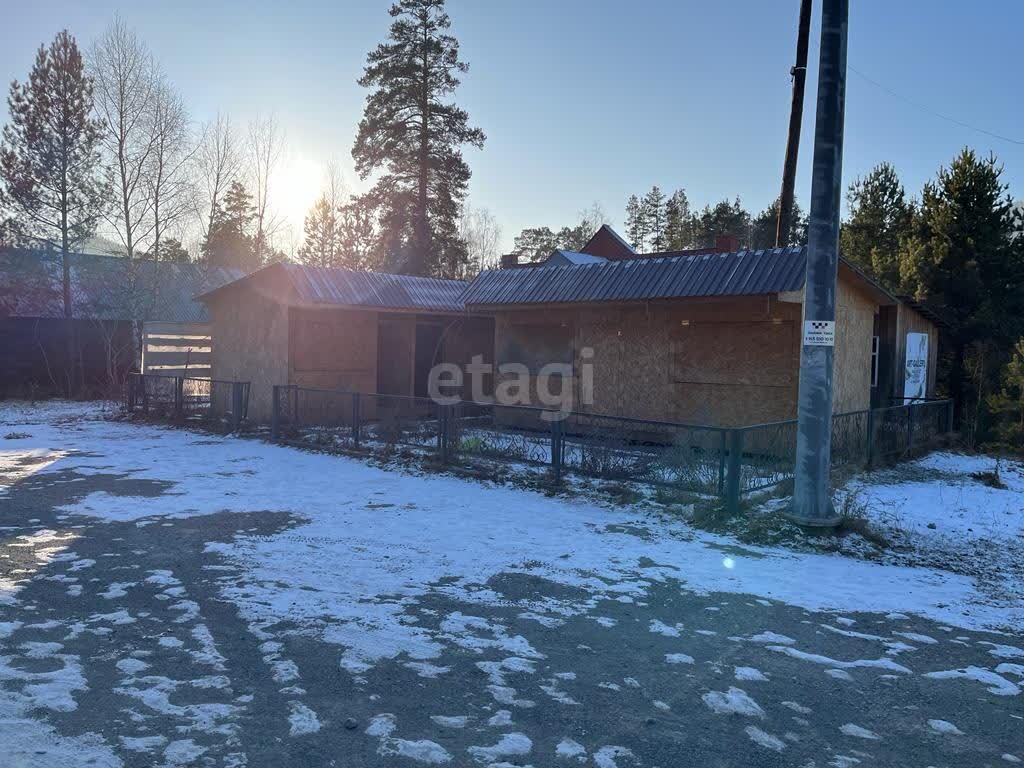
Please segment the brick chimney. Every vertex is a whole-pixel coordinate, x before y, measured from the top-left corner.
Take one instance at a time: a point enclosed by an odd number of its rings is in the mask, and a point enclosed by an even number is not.
[[[715,237],[715,250],[718,252],[732,252],[740,250],[740,241],[738,236],[729,234],[717,234]]]
[[[518,253],[509,253],[507,254],[503,254],[500,259],[500,265],[502,269],[514,268],[518,266]]]

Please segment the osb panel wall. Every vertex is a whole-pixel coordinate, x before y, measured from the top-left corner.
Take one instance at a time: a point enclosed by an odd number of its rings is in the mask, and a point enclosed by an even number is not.
[[[840,413],[870,408],[871,384],[871,342],[874,331],[874,321],[878,306],[876,302],[863,294],[846,281],[839,279],[836,299],[836,331],[834,363],[833,413]]]
[[[929,337],[929,351],[927,387],[927,396],[932,397],[935,391],[939,335],[937,326],[912,308],[901,303],[897,310],[897,316],[895,388],[894,396],[898,398],[902,397],[904,393],[904,386],[906,359],[906,337],[908,333],[927,333]]]
[[[287,309],[281,302],[262,291],[247,287],[240,287],[221,294],[210,302],[212,349],[212,378],[251,381],[248,412],[249,419],[258,422],[269,422],[272,414],[273,385],[288,383],[288,364],[289,326]]]
[[[446,362],[457,364],[465,370],[465,366],[472,362],[473,356],[481,355],[484,363],[494,364],[495,323],[492,317],[466,317],[450,321],[445,337],[444,350]],[[483,384],[483,394],[489,396],[493,394],[493,376],[485,376]],[[468,379],[464,379],[463,397],[468,399],[471,395]]]
[[[593,348],[594,411],[643,418],[731,426],[788,418],[795,404],[795,327],[798,310],[771,302],[766,296],[728,299],[680,301],[656,306],[632,308],[581,318],[576,346]]]
[[[521,361],[539,362],[551,349],[551,338],[564,339],[551,355],[560,363],[570,354],[570,341],[564,340],[570,328],[574,377],[570,383],[577,409],[641,418],[732,426],[789,418],[795,413],[799,305],[781,304],[764,296],[709,300],[690,300],[646,306],[499,313],[496,325],[496,354],[498,364],[510,361],[510,350]],[[583,405],[584,363],[592,364],[593,405]],[[593,349],[593,357],[585,361],[582,350]],[[531,381],[533,396],[537,385]],[[766,347],[765,339],[775,342]]]
[[[376,349],[378,370],[373,388],[362,390],[388,394],[411,395],[413,391],[413,382],[416,320],[414,315],[381,313],[378,320],[378,338]]]
[[[369,311],[326,309],[307,309],[291,308],[290,313],[290,382],[307,387],[329,389],[349,389],[367,392],[376,391],[377,326],[377,313]]]

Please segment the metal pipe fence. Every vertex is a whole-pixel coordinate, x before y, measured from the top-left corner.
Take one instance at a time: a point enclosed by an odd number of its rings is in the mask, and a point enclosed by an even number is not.
[[[406,448],[448,464],[497,463],[545,468],[558,483],[566,472],[615,481],[634,481],[720,498],[731,511],[739,510],[743,496],[790,482],[794,476],[796,447],[796,420],[731,428],[636,419],[608,415],[464,401],[442,404],[427,398],[279,385],[273,389],[272,438],[309,447],[351,449],[372,452]],[[933,448],[942,436],[952,431],[952,402],[944,399],[834,415],[832,425],[832,467],[837,468],[899,460]]]
[[[124,403],[125,409],[129,414],[139,414],[159,420],[200,422],[221,425],[233,431],[238,429],[247,417],[250,383],[194,377],[153,374],[130,373],[126,382]]]

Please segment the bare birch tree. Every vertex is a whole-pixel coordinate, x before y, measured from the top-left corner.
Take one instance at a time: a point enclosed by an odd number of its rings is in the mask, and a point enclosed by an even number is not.
[[[152,242],[150,253],[153,259],[159,261],[161,257],[161,245],[169,230],[173,231],[193,208],[195,196],[195,188],[191,165],[198,148],[190,136],[188,113],[180,96],[166,80],[161,80],[155,92],[151,113],[152,130],[154,137],[154,147],[147,176],[150,198],[152,202]]]
[[[242,154],[238,138],[229,116],[218,113],[217,117],[204,127],[197,155],[197,171],[205,191],[205,204],[198,212],[204,241],[208,237],[211,227],[215,223],[222,196],[232,181],[238,177],[242,167]]]
[[[265,117],[258,117],[249,124],[247,152],[255,213],[253,246],[257,264],[263,264],[271,251],[271,239],[279,223],[268,207],[270,179],[281,157],[284,137],[273,116]]]
[[[152,128],[152,110],[159,80],[152,54],[134,32],[118,19],[114,21],[92,48],[90,63],[94,83],[95,109],[104,127],[103,143],[113,174],[118,200],[108,216],[108,221],[117,234],[129,258],[133,260],[140,245],[153,230],[151,190],[146,178],[156,141]]]
[[[458,236],[465,244],[467,253],[466,274],[460,277],[468,277],[480,271],[497,266],[500,259],[499,248],[501,236],[501,228],[494,215],[487,208],[473,208],[467,203],[461,207],[458,225]]]

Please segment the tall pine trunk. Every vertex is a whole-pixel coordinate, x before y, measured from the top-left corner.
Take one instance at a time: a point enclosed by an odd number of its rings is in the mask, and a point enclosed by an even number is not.
[[[414,274],[427,275],[430,256],[430,230],[428,216],[429,135],[430,92],[428,50],[428,18],[425,13],[422,19],[423,31],[421,98],[421,118],[419,152],[419,167],[416,234],[416,259]]]

